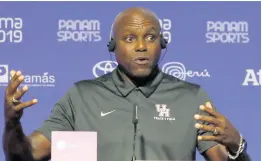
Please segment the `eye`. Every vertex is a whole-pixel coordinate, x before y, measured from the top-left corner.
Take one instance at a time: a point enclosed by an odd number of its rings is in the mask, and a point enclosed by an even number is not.
[[[153,35],[149,35],[145,38],[149,41],[154,41],[156,37]]]
[[[125,39],[126,42],[130,43],[136,40],[135,39],[133,36],[127,36]]]

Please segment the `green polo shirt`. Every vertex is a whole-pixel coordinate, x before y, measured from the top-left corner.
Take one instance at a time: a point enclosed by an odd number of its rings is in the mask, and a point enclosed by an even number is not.
[[[135,153],[138,160],[195,160],[196,154],[196,148],[201,154],[218,143],[211,141],[198,141],[196,136],[203,135],[212,135],[212,133],[205,132],[194,127],[197,121],[193,118],[195,114],[207,114],[199,109],[199,106],[210,100],[204,90],[198,85],[189,83],[164,73],[159,70],[154,78],[149,81],[144,87],[136,87],[121,77],[117,68],[111,73],[107,74],[95,79],[76,82],[72,88],[56,103],[49,117],[37,131],[41,132],[51,141],[51,131],[96,131],[98,135],[98,161],[130,161],[132,156],[134,128],[132,121],[133,115],[133,107],[138,105],[138,112],[139,120],[137,127],[136,149]]]

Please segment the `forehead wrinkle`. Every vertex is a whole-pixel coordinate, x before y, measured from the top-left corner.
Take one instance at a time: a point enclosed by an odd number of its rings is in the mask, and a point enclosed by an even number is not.
[[[155,24],[150,21],[144,21],[140,22],[142,21],[136,22],[138,21],[132,21],[134,22],[130,21],[132,22],[128,22],[125,24],[122,25],[131,26],[144,26],[153,25]]]
[[[125,21],[125,20],[120,23],[119,23],[117,27],[125,29],[136,29],[140,28],[142,29],[147,28],[151,28],[146,30],[148,31],[149,29],[151,32],[153,28],[156,32],[158,28],[159,30],[161,29],[157,26],[160,26],[156,24],[155,21],[146,19],[141,20],[135,19],[133,19],[129,21]],[[122,27],[123,26],[125,27]]]
[[[156,28],[154,26],[146,28],[145,27],[147,26],[127,26],[123,28],[124,30],[124,32],[131,31],[136,31],[137,29],[141,30],[144,29],[146,33],[151,32],[157,32]]]
[[[156,30],[154,26],[151,25],[153,24],[128,24],[124,27],[121,28],[126,29],[140,28],[150,28],[150,29],[154,28]]]

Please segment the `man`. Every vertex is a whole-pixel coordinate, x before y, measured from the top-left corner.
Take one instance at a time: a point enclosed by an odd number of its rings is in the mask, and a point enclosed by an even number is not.
[[[139,121],[137,125],[137,138],[135,155],[137,160],[195,160],[196,147],[206,160],[217,161],[227,161],[235,156],[237,161],[245,161],[249,160],[245,150],[246,143],[239,133],[223,115],[215,111],[203,89],[198,85],[192,84],[162,73],[157,66],[161,55],[161,48],[166,47],[160,32],[160,25],[157,17],[149,10],[142,8],[130,8],[118,15],[114,23],[112,31],[112,40],[109,44],[109,50],[114,52],[119,65],[113,72],[92,80],[86,80],[77,82],[54,107],[50,116],[41,127],[29,136],[25,136],[20,121],[24,109],[36,103],[36,99],[26,102],[19,101],[28,89],[27,87],[17,90],[24,78],[20,72],[11,71],[12,78],[6,90],[5,103],[5,114],[4,151],[8,161],[37,161],[50,159],[51,147],[51,131],[98,131],[98,161],[130,161],[132,156],[133,132],[133,126],[132,119],[134,106],[138,107]]]

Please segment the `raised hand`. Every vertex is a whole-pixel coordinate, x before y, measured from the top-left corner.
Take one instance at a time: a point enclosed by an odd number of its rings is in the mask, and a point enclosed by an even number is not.
[[[5,117],[5,121],[7,124],[10,123],[14,122],[19,121],[23,114],[23,109],[24,109],[33,105],[37,103],[37,99],[34,99],[30,101],[24,102],[19,101],[28,90],[28,88],[29,87],[25,86],[20,89],[17,89],[24,80],[24,77],[20,71],[16,71],[12,70],[10,73],[11,75],[11,79],[7,87],[5,92],[4,111]]]
[[[223,145],[229,149],[230,151],[235,152],[237,151],[240,141],[240,135],[236,128],[232,125],[228,119],[224,116],[216,111],[215,111],[210,102],[208,102],[203,105],[200,106],[200,109],[211,115],[209,116],[204,116],[196,114],[194,117],[197,120],[202,120],[202,121],[210,123],[210,125],[205,125],[197,123],[195,126],[196,128],[213,133],[213,135],[209,136],[198,136],[198,140],[209,141],[215,141]]]

